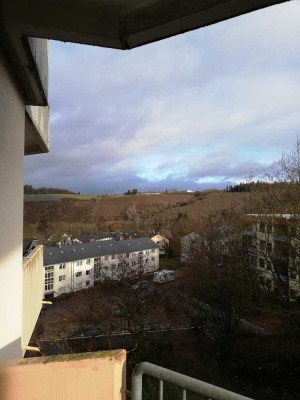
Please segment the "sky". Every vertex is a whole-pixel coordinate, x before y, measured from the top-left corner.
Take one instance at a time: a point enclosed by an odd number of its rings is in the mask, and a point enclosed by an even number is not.
[[[49,53],[50,153],[25,157],[25,183],[38,187],[43,186],[64,188],[81,193],[122,193],[136,187],[139,191],[178,190],[202,190],[210,188],[221,188],[257,177],[293,145],[300,134],[300,42],[299,38],[300,0],[295,0],[128,51],[124,51],[51,41]]]

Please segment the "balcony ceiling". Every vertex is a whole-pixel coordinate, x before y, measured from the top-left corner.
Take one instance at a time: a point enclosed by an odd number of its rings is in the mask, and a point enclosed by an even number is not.
[[[2,0],[2,16],[7,31],[19,36],[23,34],[30,36],[67,41],[120,49],[129,49],[181,33],[202,27],[262,8],[284,2],[283,0],[138,0]]]
[[[284,2],[283,0],[153,0],[0,0],[0,44],[4,50],[23,91],[26,105],[48,106],[47,91],[48,84],[47,47],[42,38],[73,42],[119,49],[129,49],[218,22],[265,7]]]

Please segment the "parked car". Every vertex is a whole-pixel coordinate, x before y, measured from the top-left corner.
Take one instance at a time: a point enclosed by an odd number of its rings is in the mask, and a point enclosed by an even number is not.
[[[160,270],[162,271],[155,272],[153,281],[159,283],[161,283],[173,281],[175,280],[175,271],[171,270]]]
[[[145,289],[148,285],[148,281],[143,280],[145,281],[140,281],[133,285],[132,288],[133,289],[135,290],[140,289]]]

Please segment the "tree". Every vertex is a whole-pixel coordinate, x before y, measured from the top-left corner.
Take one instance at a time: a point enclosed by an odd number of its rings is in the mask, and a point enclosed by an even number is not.
[[[40,220],[37,226],[37,230],[42,236],[44,240],[47,240],[50,236],[53,231],[53,227],[45,218]]]
[[[137,216],[137,208],[135,204],[129,204],[126,208],[122,210],[122,217],[127,220],[134,220]]]
[[[283,153],[281,159],[264,175],[269,184],[262,184],[256,187],[256,195],[252,204],[252,225],[255,235],[252,239],[252,243],[256,249],[258,276],[260,275],[260,284],[272,301],[265,303],[271,306],[269,311],[285,319],[288,324],[292,323],[298,330],[300,326],[300,248],[300,140],[297,136],[296,141],[290,151]],[[269,280],[264,278],[269,274]]]
[[[231,346],[240,325],[240,321],[250,313],[257,293],[256,281],[246,265],[246,259],[243,251],[241,233],[243,229],[242,219],[233,213],[228,215],[225,219],[221,212],[219,218],[212,223],[209,218],[202,227],[201,232],[197,233],[195,242],[191,249],[188,261],[189,269],[186,280],[185,293],[185,299],[182,303],[184,311],[190,318],[191,322],[200,332],[212,335],[220,341],[222,351],[227,351]]]

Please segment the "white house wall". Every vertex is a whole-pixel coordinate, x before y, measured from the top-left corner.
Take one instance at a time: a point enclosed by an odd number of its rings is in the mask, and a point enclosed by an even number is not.
[[[59,264],[53,264],[53,288],[47,289],[45,281],[45,296],[49,295],[53,293],[55,297],[61,294],[88,288],[94,286],[94,282],[108,279],[119,280],[124,276],[129,275],[140,270],[145,274],[152,273],[158,270],[159,266],[159,249],[155,248],[138,252],[101,256],[95,258],[85,259]],[[101,264],[99,277],[94,277],[99,269],[97,269],[97,263]],[[45,266],[45,274],[50,271],[46,268],[50,266]],[[142,261],[139,264],[139,256]],[[121,272],[124,267],[124,274]],[[80,276],[75,276],[81,274]]]

